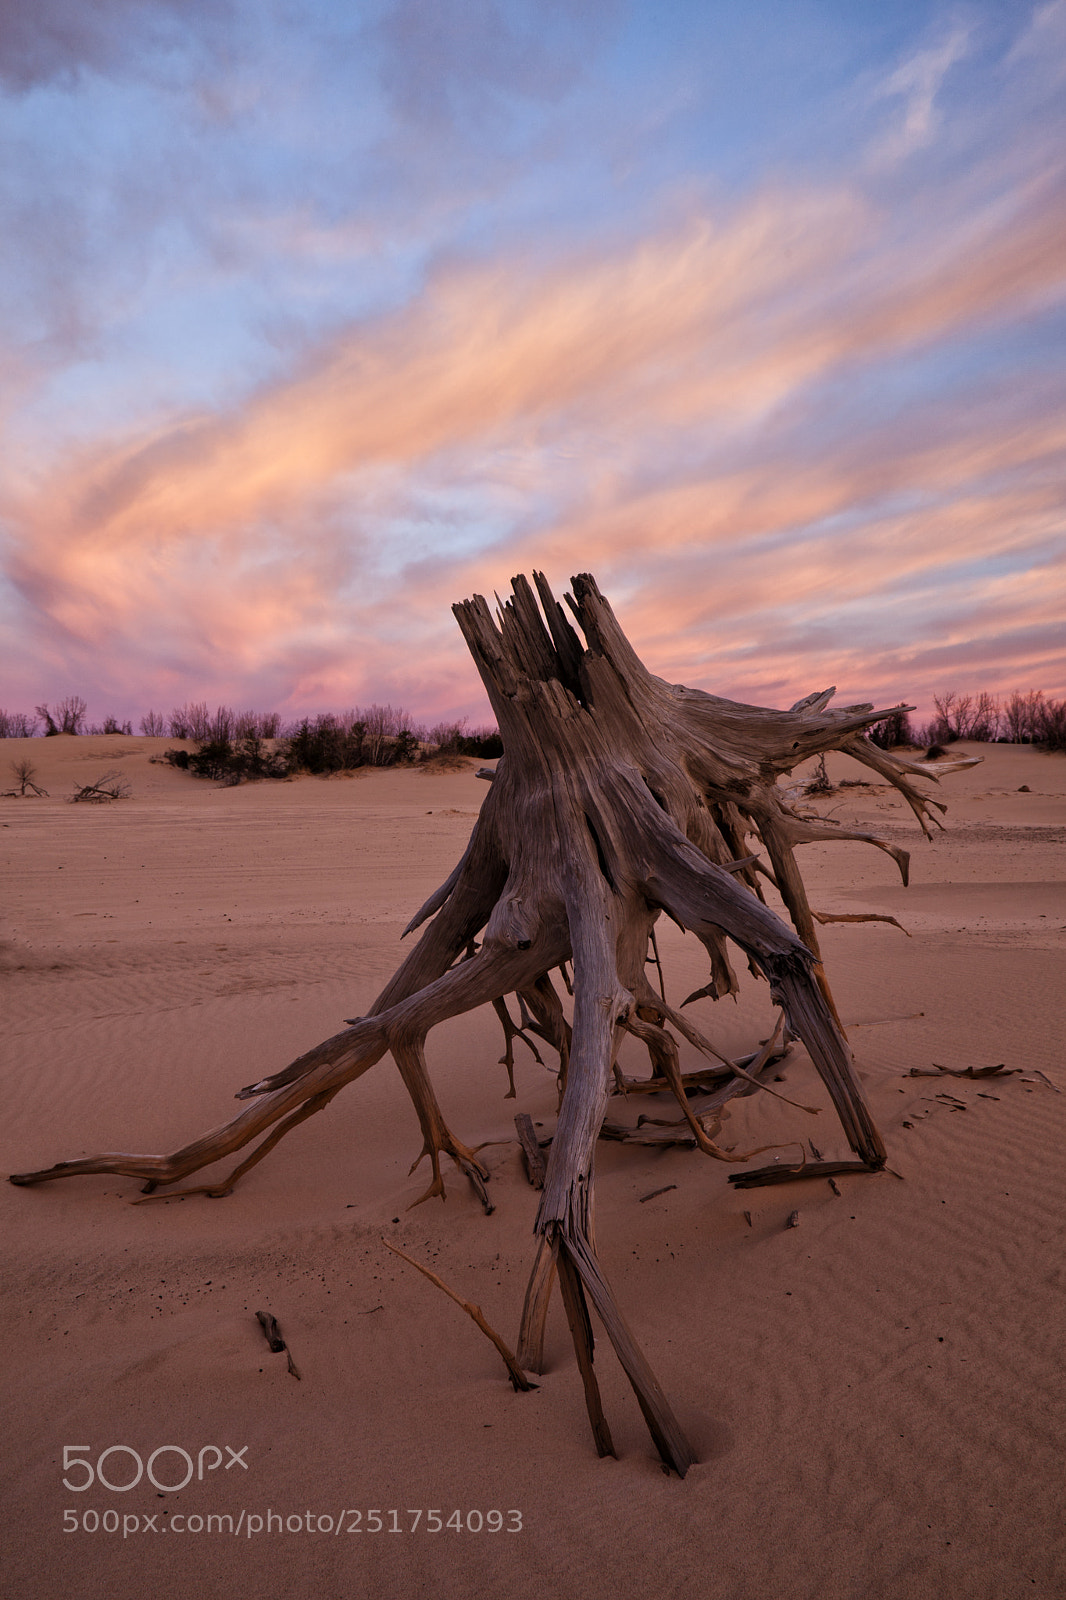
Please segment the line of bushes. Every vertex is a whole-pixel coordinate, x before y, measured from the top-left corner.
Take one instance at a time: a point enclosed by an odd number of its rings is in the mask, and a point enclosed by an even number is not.
[[[466,729],[465,722],[418,725],[406,709],[377,704],[339,714],[325,713],[284,726],[278,712],[239,711],[220,705],[212,712],[206,702],[190,702],[165,714],[151,710],[139,721],[142,735],[194,741],[201,750],[176,764],[191,765],[202,756],[205,768],[227,765],[247,776],[277,776],[282,756],[287,770],[323,773],[423,760],[427,755],[493,758],[503,753],[496,728]],[[905,711],[895,713],[870,729],[868,737],[881,747],[946,745],[961,739],[989,742],[1029,743],[1050,750],[1066,750],[1066,700],[1048,699],[1042,691],[1016,691],[1003,698],[986,693],[966,694],[953,690],[934,697],[935,716],[925,725],[914,727]],[[52,705],[38,704],[33,715],[0,709],[0,738],[63,734],[133,734],[132,724],[109,716],[99,724],[88,724],[86,700],[74,694]],[[263,741],[271,741],[277,748],[264,750]]]
[[[935,715],[924,727],[912,728],[907,712],[897,712],[871,728],[867,737],[882,748],[907,745],[916,747],[943,746],[962,739],[984,742],[1028,743],[1050,750],[1066,750],[1066,700],[1056,701],[1046,698],[1042,691],[1015,692],[1002,699],[989,693],[965,694],[953,690],[934,696]]]
[[[339,714],[325,713],[284,726],[279,712],[239,711],[223,705],[212,710],[206,702],[188,702],[164,714],[153,710],[140,719],[141,735],[194,741],[203,749],[227,746],[232,752],[254,741],[282,741],[292,753],[294,764],[304,771],[327,772],[369,765],[386,766],[431,754],[493,757],[503,753],[496,728],[466,728],[465,720],[428,726],[416,722],[407,709],[377,704]],[[0,738],[23,738],[64,734],[133,734],[132,724],[109,716],[100,724],[88,724],[86,701],[78,695],[53,704],[38,704],[33,715],[0,709]]]
[[[327,774],[367,767],[386,767],[464,756],[499,757],[503,744],[496,729],[481,729],[466,733],[463,724],[439,725],[429,730],[413,728],[405,712],[396,713],[389,707],[372,707],[367,714],[323,714],[295,725],[284,735],[267,739],[252,729],[235,738],[215,735],[199,742],[196,750],[172,749],[165,752],[165,759],[174,766],[229,785],[262,778],[283,778],[295,772]]]

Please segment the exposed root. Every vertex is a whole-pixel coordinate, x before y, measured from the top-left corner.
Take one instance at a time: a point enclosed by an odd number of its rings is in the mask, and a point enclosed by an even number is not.
[[[623,1365],[664,1463],[683,1475],[694,1454],[620,1312],[596,1258],[592,1200],[596,1143],[601,1134],[646,1143],[686,1142],[717,1159],[749,1159],[721,1149],[713,1138],[730,1097],[768,1089],[759,1076],[793,1036],[802,1040],[827,1088],[856,1161],[772,1168],[737,1176],[741,1184],[885,1168],[887,1154],[858,1080],[820,959],[818,923],[875,918],[813,913],[795,857],[801,843],[854,839],[888,852],[907,880],[908,853],[876,836],[799,815],[783,800],[777,779],[808,757],[842,749],[896,785],[930,837],[944,806],[923,796],[910,779],[936,780],[947,768],[898,761],[860,736],[888,713],[868,705],[830,709],[831,690],[815,691],[787,711],[748,706],[661,681],[644,668],[590,575],[578,575],[566,600],[584,640],[538,573],[534,587],[520,577],[494,619],[483,598],[461,603],[454,612],[496,712],[504,747],[466,850],[450,876],[424,903],[404,932],[429,924],[366,1015],[285,1067],[238,1091],[246,1105],[234,1118],[168,1156],[108,1153],[12,1176],[23,1186],[81,1174],[119,1174],[143,1181],[150,1196],[254,1144],[226,1179],[176,1193],[223,1196],[289,1133],[390,1052],[417,1114],[432,1182],[416,1203],[445,1194],[440,1158],[446,1153],[470,1181],[488,1212],[487,1167],[447,1128],[424,1059],[427,1035],[438,1023],[491,1002],[503,1027],[509,1098],[514,1096],[514,1039],[521,1038],[538,1062],[540,1040],[559,1056],[559,1114],[535,1225],[539,1242],[523,1313],[518,1355],[522,1365],[540,1368],[552,1279],[558,1274],[598,1451],[614,1452],[594,1373],[591,1304]],[[683,1003],[737,993],[728,944],[737,945],[752,972],[768,980],[784,1021],[760,1050],[736,1063],[722,1054],[689,1017],[669,1003],[653,925],[661,913],[701,940],[710,961],[710,980]],[[619,1130],[604,1120],[615,1082],[623,1090],[668,1088],[682,1113],[674,1124]],[[614,1070],[625,1031],[644,1042],[653,1076],[640,1086]],[[676,1034],[712,1063],[701,1072],[681,1074]],[[767,907],[761,881],[772,882],[785,904],[791,927]],[[574,1005],[571,1023],[550,976],[557,968]],[[482,1320],[515,1377],[523,1369]],[[477,1320],[480,1312],[419,1267]],[[657,969],[658,995],[648,982],[648,964]],[[710,1091],[690,1101],[693,1083]],[[517,996],[518,1025],[507,1006]]]

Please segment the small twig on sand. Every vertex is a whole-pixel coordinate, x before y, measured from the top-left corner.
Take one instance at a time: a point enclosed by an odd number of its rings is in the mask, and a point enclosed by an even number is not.
[[[381,1243],[417,1269],[466,1312],[496,1347],[506,1365],[512,1385],[515,1390],[528,1391],[535,1389],[539,1386],[531,1382],[518,1364],[515,1357],[502,1339],[488,1323],[479,1307],[466,1300],[450,1287],[435,1273],[384,1238]]]

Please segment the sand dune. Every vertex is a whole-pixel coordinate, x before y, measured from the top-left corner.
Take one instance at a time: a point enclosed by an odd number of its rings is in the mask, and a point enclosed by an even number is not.
[[[509,1101],[492,1011],[442,1026],[430,1039],[430,1064],[449,1123],[470,1143],[486,1141],[496,1212],[487,1219],[463,1178],[448,1178],[449,1200],[407,1210],[426,1180],[407,1171],[419,1145],[416,1117],[388,1060],[294,1133],[224,1201],[179,1198],[144,1204],[130,1180],[88,1177],[26,1190],[4,1185],[5,1498],[11,1512],[4,1592],[46,1600],[199,1595],[630,1595],[817,1600],[998,1600],[1063,1594],[1063,1149],[1066,1144],[1066,759],[994,745],[980,767],[944,779],[947,832],[926,844],[900,798],[882,785],[837,790],[818,809],[874,827],[913,851],[909,889],[886,856],[856,843],[807,847],[802,862],[819,911],[881,911],[904,924],[832,924],[823,931],[828,971],[896,1174],[737,1193],[725,1167],[691,1152],[599,1146],[597,1231],[604,1264],[632,1326],[702,1455],[684,1482],[664,1474],[606,1339],[597,1360],[619,1460],[596,1460],[562,1309],[553,1303],[546,1374],[533,1394],[513,1394],[494,1351],[462,1313],[380,1243],[391,1238],[477,1302],[506,1337],[515,1337],[531,1252],[534,1204],[512,1136],[516,1108],[551,1127],[554,1077],[518,1045],[517,1101]],[[167,1151],[234,1112],[233,1090],[299,1054],[365,1007],[398,963],[403,924],[459,857],[486,787],[472,773],[401,771],[220,789],[148,760],[169,742],[110,737],[0,742],[0,788],[14,759],[30,756],[49,798],[1,800],[4,1172],[109,1148]],[[120,1444],[147,1460],[162,1445],[246,1452],[175,1492],[63,1488],[65,1445],[92,1459]],[[738,1102],[724,1130],[736,1147],[813,1139],[826,1155],[846,1152],[818,1079],[800,1051],[777,1087],[821,1111],[814,1118],[763,1095]],[[766,991],[747,981],[739,1004],[701,1005],[704,1024],[729,1049],[754,1042],[772,1016]],[[669,927],[660,936],[669,985],[678,998],[705,981],[700,950]],[[66,804],[71,787],[112,768],[129,778],[132,797],[103,808]],[[1005,1065],[1013,1075],[981,1081],[908,1076],[931,1066]],[[302,1376],[269,1351],[253,1314],[276,1314]],[[118,1451],[103,1472],[125,1483],[134,1457]],[[156,1459],[164,1481],[184,1470],[174,1452]],[[831,776],[866,776],[845,758],[830,757]],[[476,1524],[492,1508],[505,1513],[500,1532]]]

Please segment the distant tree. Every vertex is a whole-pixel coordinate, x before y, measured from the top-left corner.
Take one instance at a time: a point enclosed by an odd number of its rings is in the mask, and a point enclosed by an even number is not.
[[[8,712],[0,709],[0,738],[26,738],[35,736],[39,725],[39,716],[31,717],[22,712]]]
[[[83,732],[87,706],[83,697],[71,695],[58,703],[56,711],[60,726],[60,730],[63,734],[78,735]]]
[[[71,695],[56,704],[54,714],[45,702],[36,707],[37,714],[46,724],[46,736],[65,734],[78,735],[84,731],[84,722],[87,706],[83,697]]]
[[[983,691],[976,695],[964,694],[952,690],[933,697],[937,715],[925,728],[922,742],[946,744],[962,739],[990,742],[997,739],[1001,723],[1001,713],[999,703],[995,696]]]
[[[207,742],[211,738],[210,715],[206,702],[186,703],[186,704],[171,711],[169,718],[169,737]]]
[[[1016,690],[1007,698],[1002,713],[1002,726],[1004,735],[1011,743],[1031,743],[1037,738],[1044,704],[1043,692],[1031,690],[1025,693]]]
[[[1037,727],[1037,741],[1048,750],[1066,751],[1066,700],[1060,701],[1042,700]]]

